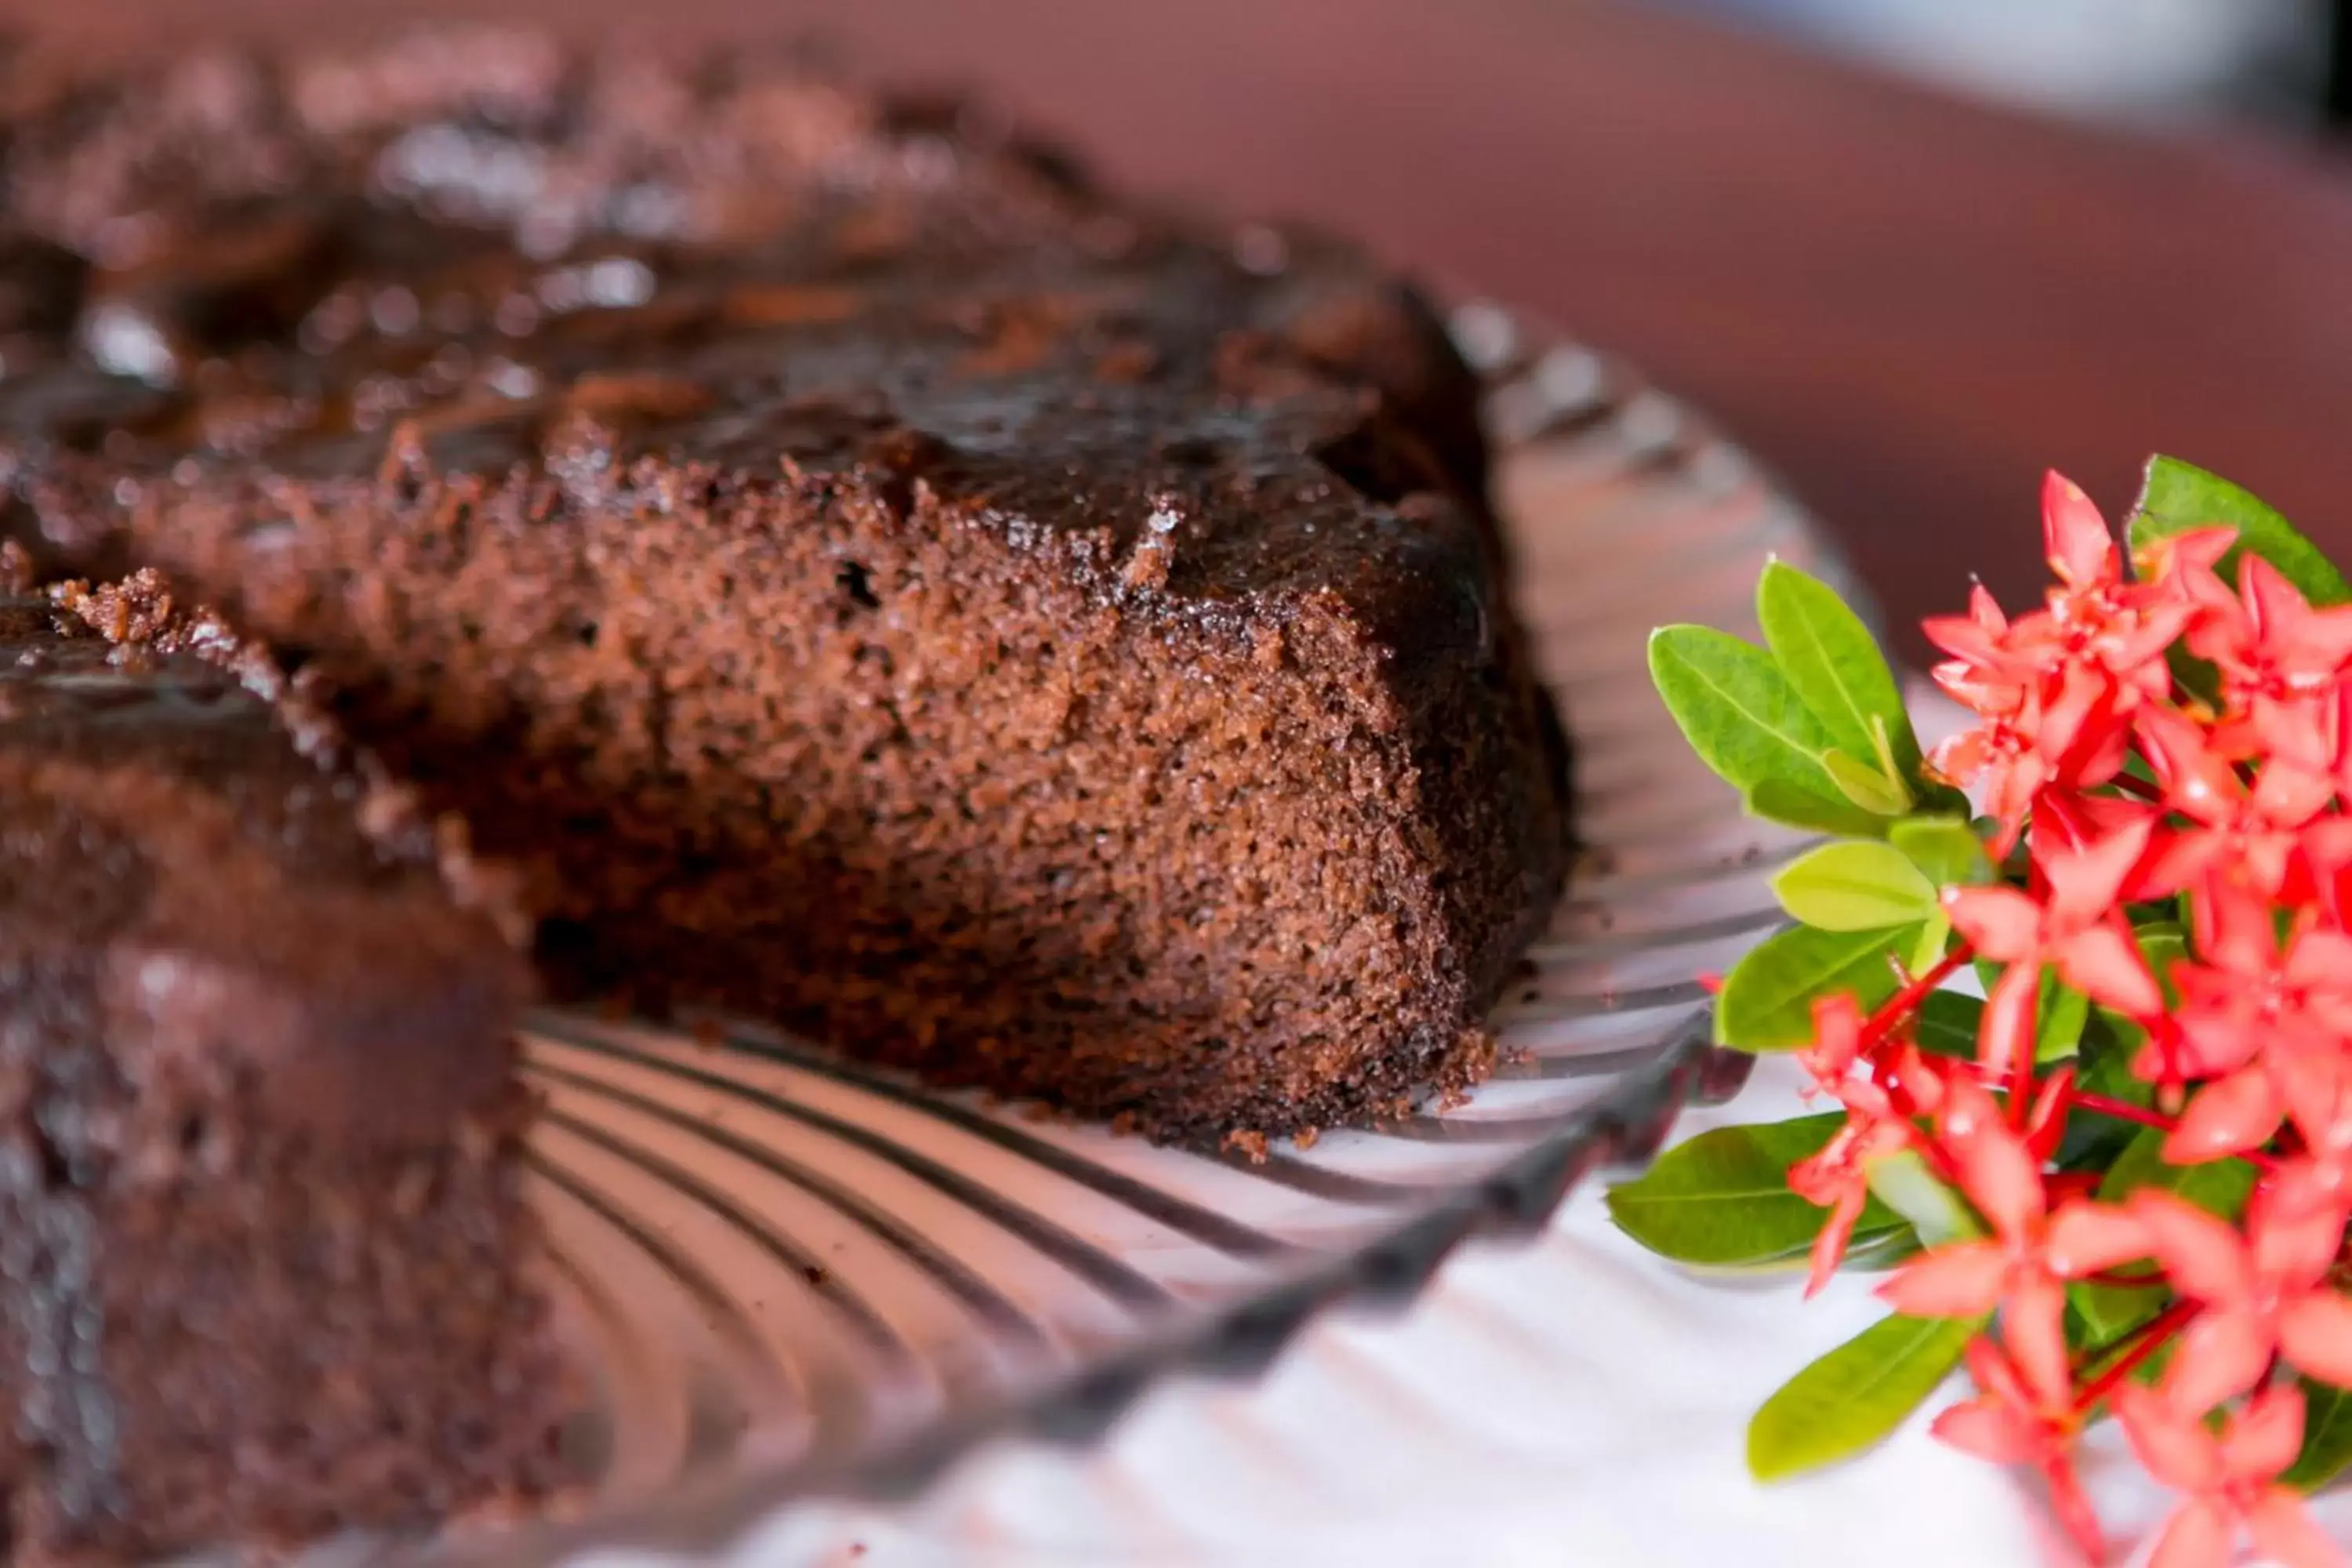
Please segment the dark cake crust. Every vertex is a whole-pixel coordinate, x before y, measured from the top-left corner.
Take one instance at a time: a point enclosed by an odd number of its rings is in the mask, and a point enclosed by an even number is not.
[[[430,36],[371,54],[278,64],[223,58],[33,96],[8,127],[4,250],[22,284],[0,300],[0,525],[53,562],[89,570],[150,563],[305,660],[348,724],[530,878],[543,971],[568,994],[614,988],[753,1012],[816,1030],[864,1055],[1203,1141],[1396,1115],[1422,1090],[1476,1077],[1492,1053],[1478,1021],[1558,891],[1565,863],[1563,750],[1508,610],[1470,379],[1416,293],[1343,245],[1267,227],[1231,235],[1107,198],[1067,163],[966,107],[873,100],[781,58],[682,65],[562,52],[533,37]]]
[[[0,1476],[9,1562],[20,1565],[145,1559],[212,1543],[290,1543],[347,1525],[415,1523],[554,1480],[553,1433],[572,1395],[534,1275],[537,1231],[518,1191],[518,1142],[528,1111],[505,1034],[528,977],[489,908],[462,908],[446,871],[469,867],[462,847],[331,757],[333,730],[287,693],[268,661],[208,617],[184,616],[152,577],[117,587],[0,597]],[[498,898],[495,879],[469,879],[477,904]]]

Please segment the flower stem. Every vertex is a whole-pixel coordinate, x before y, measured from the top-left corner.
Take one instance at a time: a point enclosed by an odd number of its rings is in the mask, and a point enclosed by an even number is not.
[[[2163,1284],[2168,1277],[2161,1269],[2151,1269],[2130,1273],[2121,1269],[2105,1269],[2093,1272],[2080,1277],[2086,1282],[2105,1286],[2128,1289],[2153,1287]]]
[[[2110,1393],[2192,1320],[2202,1308],[2197,1301],[2179,1300],[2137,1331],[2126,1347],[2080,1391],[2074,1407],[2078,1416],[2086,1415]]]
[[[1863,1032],[1862,1040],[1864,1049],[1883,1042],[1934,992],[1972,957],[1973,950],[1965,941],[1922,973],[1913,978],[1873,1014]]]
[[[2111,781],[2118,789],[2146,801],[2160,804],[2164,799],[2163,792],[2156,784],[2127,773],[2120,773]]]
[[[2101,1094],[2075,1091],[2069,1096],[2069,1102],[2074,1108],[2169,1132],[2178,1127],[2176,1119],[2147,1108]]]

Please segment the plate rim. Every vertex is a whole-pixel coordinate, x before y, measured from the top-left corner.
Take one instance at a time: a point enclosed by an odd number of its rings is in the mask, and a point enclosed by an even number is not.
[[[459,1530],[394,1555],[415,1563],[537,1568],[596,1550],[719,1562],[790,1507],[824,1501],[888,1503],[917,1498],[960,1462],[1005,1439],[1037,1439],[1066,1450],[1090,1445],[1155,1385],[1177,1376],[1231,1382],[1255,1377],[1308,1326],[1332,1310],[1398,1309],[1410,1302],[1449,1258],[1472,1241],[1528,1236],[1546,1226],[1579,1182],[1601,1170],[1631,1173],[1654,1158],[1685,1105],[1725,1099],[1743,1083],[1753,1058],[1711,1044],[1712,1006],[1699,1005],[1657,1045],[1658,1058],[1484,1175],[1402,1215],[1376,1236],[1332,1254],[1303,1258],[1260,1288],[1173,1312],[1122,1346],[1024,1391],[924,1426],[875,1448],[768,1469],[722,1470],[639,1499],[595,1506],[576,1517],[544,1514],[520,1530]],[[1494,352],[1463,346],[1489,390],[1548,355],[1585,358],[1597,378],[1591,406],[1602,418],[1643,398],[1672,416],[1675,435],[1663,461],[1682,467],[1706,457],[1768,492],[1804,534],[1813,567],[1831,578],[1874,629],[1884,623],[1839,546],[1767,467],[1675,397],[1659,391],[1619,362],[1518,310],[1474,298],[1451,313],[1458,340],[1477,321]]]

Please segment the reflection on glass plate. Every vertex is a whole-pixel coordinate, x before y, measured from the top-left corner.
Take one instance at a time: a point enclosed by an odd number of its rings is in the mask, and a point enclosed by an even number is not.
[[[1749,625],[1748,593],[1768,552],[1838,577],[1810,526],[1744,458],[1670,402],[1581,348],[1531,339],[1507,312],[1472,306],[1456,319],[1463,346],[1489,378],[1499,505],[1516,538],[1522,605],[1580,744],[1580,821],[1589,852],[1525,976],[1495,1016],[1507,1055],[1496,1078],[1460,1104],[1250,1159],[1192,1154],[918,1086],[757,1028],[683,1031],[566,1015],[538,1017],[527,1039],[528,1074],[549,1100],[531,1173],[561,1267],[564,1310],[599,1376],[599,1406],[573,1436],[589,1491],[565,1523],[457,1533],[434,1549],[445,1560],[532,1563],[594,1545],[714,1552],[782,1502],[818,1495],[882,1498],[910,1491],[975,1445],[1003,1434],[1086,1437],[1162,1373],[1253,1370],[1316,1310],[1337,1300],[1402,1297],[1468,1237],[1539,1224],[1579,1176],[1646,1155],[1685,1099],[1736,1088],[1740,1064],[1706,1051],[1700,973],[1722,968],[1776,920],[1765,879],[1802,840],[1740,818],[1728,795],[1687,757],[1646,685],[1643,636],[1663,620]]]

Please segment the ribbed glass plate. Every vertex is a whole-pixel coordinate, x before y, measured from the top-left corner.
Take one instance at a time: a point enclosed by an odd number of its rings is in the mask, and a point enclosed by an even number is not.
[[[1478,1092],[1381,1130],[1333,1132],[1257,1161],[1190,1153],[909,1082],[754,1027],[674,1029],[565,1015],[533,1020],[527,1072],[549,1100],[530,1161],[562,1278],[562,1308],[598,1377],[599,1405],[573,1436],[587,1489],[565,1521],[457,1531],[430,1550],[444,1561],[540,1563],[596,1546],[716,1555],[761,1517],[798,1498],[905,1494],[982,1442],[1013,1434],[1084,1439],[1163,1373],[1251,1371],[1325,1304],[1407,1295],[1466,1237],[1537,1225],[1587,1172],[1646,1157],[1686,1098],[1736,1088],[1740,1062],[1706,1050],[1700,973],[1723,968],[1776,920],[1765,879],[1802,840],[1747,820],[1680,745],[1645,679],[1644,635],[1666,620],[1752,626],[1751,586],[1769,552],[1841,578],[1809,524],[1746,459],[1670,401],[1581,348],[1530,339],[1507,312],[1471,306],[1457,316],[1457,336],[1489,381],[1499,504],[1517,540],[1520,602],[1579,745],[1580,826],[1591,849],[1524,976],[1496,1014],[1506,1062]]]

